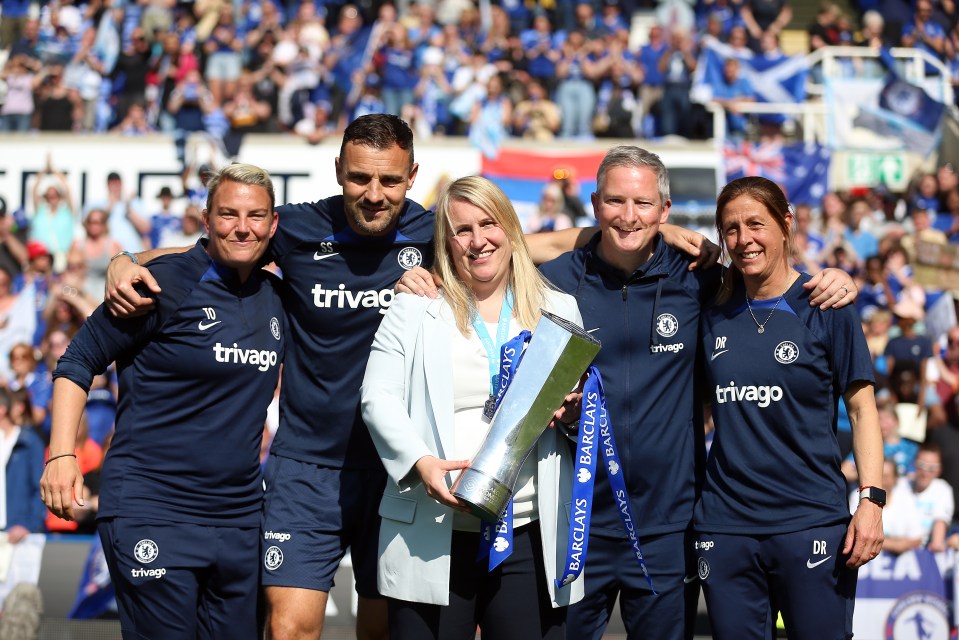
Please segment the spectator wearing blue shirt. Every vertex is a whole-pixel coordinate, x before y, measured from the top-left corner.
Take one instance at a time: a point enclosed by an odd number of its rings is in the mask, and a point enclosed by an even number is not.
[[[718,38],[724,41],[733,26],[743,24],[739,14],[743,0],[712,0],[714,1],[700,3],[696,11],[696,19],[697,29],[701,32],[706,31],[710,23],[718,24]]]
[[[414,92],[419,76],[415,56],[408,39],[406,29],[399,23],[388,28],[385,38],[385,43],[379,50],[374,58],[374,62],[382,79],[382,97],[386,113],[402,117],[403,105],[412,105],[414,101]]]
[[[697,63],[692,40],[689,33],[678,28],[670,33],[670,45],[659,61],[659,70],[664,74],[664,90],[661,102],[661,126],[663,135],[688,135],[690,116],[692,108],[689,94],[692,82],[692,73],[696,70]]]
[[[31,18],[26,21],[21,38],[12,43],[12,47],[9,56],[11,58],[19,54],[27,55],[38,64],[37,69],[39,69],[39,62],[41,58],[41,46],[39,34],[39,24],[38,20]]]
[[[740,62],[737,58],[731,57],[724,61],[722,81],[713,87],[713,100],[724,108],[726,112],[726,136],[735,139],[741,139],[746,135],[747,117],[738,110],[741,104],[755,101],[755,92],[749,80],[740,74]]]
[[[350,115],[344,110],[352,92],[356,92],[355,100],[364,85],[355,86],[354,71],[364,66],[364,57],[371,30],[364,26],[362,16],[354,5],[344,5],[340,11],[337,26],[332,35],[329,48],[324,56],[323,61],[332,75],[331,96],[332,109],[331,120],[337,122],[345,115]]]
[[[10,393],[5,387],[0,387],[0,438],[3,442],[5,452],[2,472],[5,477],[4,497],[5,505],[0,522],[0,531],[6,543],[13,546],[12,556],[10,561],[9,578],[20,574],[22,582],[30,582],[28,564],[32,560],[28,556],[38,548],[27,544],[20,546],[30,534],[43,534],[44,528],[45,510],[39,494],[39,479],[43,469],[44,446],[39,436],[31,429],[21,427],[13,423],[11,412],[12,401]],[[0,605],[13,585],[6,577],[0,583]],[[32,581],[35,585],[38,575],[40,557],[33,557],[32,561],[37,563]]]
[[[902,46],[909,47],[914,47],[928,52],[938,59],[942,59],[945,52],[946,33],[942,26],[933,19],[933,6],[931,0],[917,0],[913,20],[903,26],[901,41]]]
[[[847,228],[844,234],[844,238],[853,249],[856,255],[855,257],[857,266],[862,266],[865,258],[879,253],[879,243],[874,234],[864,228],[863,222],[866,217],[870,215],[871,209],[866,201],[861,199],[851,202],[847,209]]]
[[[659,25],[653,25],[649,31],[647,44],[641,47],[639,51],[638,62],[644,78],[640,88],[639,98],[640,102],[639,108],[640,112],[638,116],[643,123],[643,128],[648,137],[657,131],[652,113],[663,97],[664,75],[660,68],[659,63],[668,48],[663,35],[663,28]]]
[[[556,100],[560,108],[562,117],[560,137],[567,138],[592,139],[592,121],[595,111],[597,98],[593,80],[597,75],[597,65],[590,53],[590,43],[582,31],[576,30],[570,33],[562,48],[561,57],[556,67],[556,75],[559,79],[556,91]]]
[[[172,205],[175,197],[170,186],[163,186],[157,196],[161,204],[161,209],[151,216],[150,223],[149,239],[151,247],[157,247],[164,246],[162,242],[165,235],[171,232],[175,233],[181,231],[181,217],[172,211]]]
[[[527,58],[529,62],[528,71],[531,76],[540,80],[551,90],[556,86],[556,71],[561,55],[558,44],[554,36],[550,21],[543,13],[535,17],[533,21],[533,28],[522,32],[520,36],[521,42]]]
[[[902,334],[889,340],[884,353],[891,376],[895,377],[906,371],[914,372],[916,379],[915,400],[920,410],[936,402],[935,397],[927,397],[927,364],[929,359],[933,357],[932,344],[928,337],[917,332],[917,324],[924,319],[924,311],[922,305],[908,298],[905,298],[893,306],[892,310]],[[910,401],[913,399],[900,397],[900,401]],[[897,389],[896,394],[903,393]]]
[[[24,37],[26,24],[28,20],[29,8],[32,0],[1,0],[0,7],[2,14],[0,18],[0,48],[7,49]]]
[[[607,1],[603,4],[601,22],[602,26],[610,33],[614,33],[620,31],[629,31],[630,27],[624,14],[623,9],[618,2]]]

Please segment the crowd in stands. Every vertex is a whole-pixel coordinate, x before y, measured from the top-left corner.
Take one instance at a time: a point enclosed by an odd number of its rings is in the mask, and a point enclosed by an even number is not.
[[[511,136],[535,140],[708,134],[705,116],[697,120],[690,92],[699,50],[708,38],[763,56],[780,55],[778,37],[793,15],[786,0],[698,0],[690,26],[652,24],[638,49],[629,45],[633,10],[656,8],[656,2],[584,2],[436,0],[356,5],[334,2],[107,0],[43,2],[37,17],[27,0],[0,0],[0,48],[5,56],[0,131],[85,131],[127,135],[171,134],[182,143],[193,132],[206,131],[233,156],[245,132],[288,132],[316,144],[359,115],[376,111],[399,114],[413,124],[418,137],[463,135],[485,152]],[[921,286],[910,269],[920,243],[959,244],[959,175],[949,163],[919,177],[906,195],[879,189],[827,194],[819,203],[797,206],[794,264],[812,274],[826,266],[844,268],[859,280],[858,306],[874,359],[889,478],[888,549],[959,547],[959,535],[950,536],[955,505],[951,487],[959,483],[959,327],[929,336],[926,313],[948,294]],[[208,167],[184,166],[182,189],[133,194],[116,172],[109,175],[106,201],[80,203],[52,158],[37,180],[25,210],[9,211],[0,197],[0,419],[48,440],[52,369],[83,321],[102,299],[106,267],[117,251],[192,244],[200,235]],[[901,45],[925,48],[948,65],[959,83],[959,11],[953,1],[859,0],[860,16],[845,15],[828,1],[808,29],[810,48],[836,44]],[[96,380],[76,448],[89,491],[87,517],[74,525],[49,516],[36,530],[91,532],[96,506],[96,472],[111,438],[117,379],[112,371]],[[568,190],[571,181],[558,180],[545,188],[531,231],[566,228],[585,216],[582,195]],[[734,55],[724,67],[726,85],[712,95],[729,110],[728,130],[743,133],[748,129],[736,103],[755,99]],[[925,424],[925,442],[901,436],[901,421],[914,422],[921,411]],[[7,418],[2,413],[4,395],[10,396]],[[143,204],[159,200],[157,211]]]
[[[772,60],[784,57],[778,39],[794,16],[788,0],[699,0],[693,4],[673,1],[417,0],[347,4],[334,0],[237,1],[109,0],[40,2],[3,0],[0,33],[2,96],[0,130],[108,132],[131,136],[162,132],[182,140],[192,132],[207,131],[234,156],[247,132],[290,132],[316,143],[365,112],[387,112],[402,116],[414,125],[418,137],[465,135],[486,151],[511,136],[533,139],[613,137],[710,136],[709,120],[691,92],[701,50],[719,42],[731,58],[754,54]],[[841,44],[916,46],[931,52],[959,74],[957,15],[954,3],[929,0],[858,0],[859,15],[846,15],[828,0],[808,29],[809,49]],[[713,98],[731,111],[730,130],[741,133],[745,119],[735,114],[737,102],[754,100],[757,92],[732,64],[713,88]],[[633,28],[635,10],[652,16],[659,5],[672,9],[670,23]]]

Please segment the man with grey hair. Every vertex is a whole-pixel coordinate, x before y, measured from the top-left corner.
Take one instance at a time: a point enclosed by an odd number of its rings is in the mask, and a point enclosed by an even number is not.
[[[862,19],[862,23],[861,38],[854,43],[860,46],[880,47],[888,46],[883,35],[885,22],[881,13],[875,10],[869,10],[864,13]]]
[[[701,376],[697,375],[700,310],[712,301],[720,283],[721,269],[689,270],[687,258],[661,240],[660,225],[667,221],[671,204],[668,173],[658,155],[634,146],[619,146],[608,151],[599,168],[592,203],[600,231],[587,245],[543,265],[540,270],[560,289],[577,297],[586,330],[603,342],[595,363],[604,378],[609,420],[620,460],[596,465],[585,575],[586,598],[569,609],[566,633],[573,639],[601,639],[617,598],[629,638],[660,639],[692,638],[699,588],[690,522],[705,458]],[[645,576],[620,515],[628,499],[634,519],[630,525],[640,540],[650,579]],[[849,302],[852,296],[831,295],[818,301],[824,303]],[[843,285],[854,291],[848,276],[832,272],[825,280],[844,277]]]
[[[586,246],[543,265],[540,269],[557,287],[577,297],[586,328],[604,344],[594,362],[603,375],[610,420],[636,527],[657,596],[653,593],[629,544],[605,464],[596,464],[584,600],[569,608],[568,637],[601,639],[617,596],[629,638],[680,638],[691,635],[699,591],[688,530],[696,494],[697,476],[704,461],[704,435],[696,370],[699,312],[717,290],[721,273],[719,269],[689,271],[686,257],[662,242],[658,227],[667,221],[671,204],[668,173],[658,156],[636,146],[619,146],[608,151],[597,172],[597,191],[590,196],[600,231]]]

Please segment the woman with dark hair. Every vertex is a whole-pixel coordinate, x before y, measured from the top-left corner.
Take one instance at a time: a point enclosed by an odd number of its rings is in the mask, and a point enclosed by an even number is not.
[[[729,183],[718,197],[716,227],[730,261],[716,304],[703,312],[702,327],[705,361],[716,430],[694,519],[697,537],[694,547],[715,639],[766,639],[780,610],[790,638],[851,637],[857,569],[879,553],[882,543],[882,467],[883,449],[874,397],[871,359],[854,306],[826,311],[808,305],[808,291],[801,285],[811,278],[790,268],[790,230],[794,215],[779,186],[764,178],[746,177]],[[836,430],[837,402],[842,396],[853,428],[853,451],[861,483],[859,508],[850,520]]]

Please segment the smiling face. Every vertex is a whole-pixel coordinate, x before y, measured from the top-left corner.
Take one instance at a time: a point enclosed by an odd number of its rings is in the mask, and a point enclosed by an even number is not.
[[[630,273],[647,261],[652,254],[660,224],[665,223],[668,217],[671,201],[662,202],[656,173],[650,168],[643,166],[613,166],[606,171],[602,184],[598,185],[598,191],[591,196],[596,218],[602,231],[599,249],[602,259],[626,273]]]
[[[494,292],[505,290],[508,280],[513,248],[506,233],[494,217],[479,207],[463,200],[453,200],[449,207],[449,220],[452,234],[447,241],[451,260],[460,279],[476,293],[478,298],[483,298]]]
[[[776,289],[785,285],[791,268],[788,263],[788,239],[784,230],[764,205],[749,195],[742,195],[726,203],[721,213],[721,228],[723,241],[734,267],[741,272],[751,296],[764,297],[768,286],[779,296],[780,291]],[[785,217],[787,226],[792,224],[792,215],[787,213]]]
[[[413,185],[418,167],[416,163],[410,164],[410,152],[402,149],[396,143],[383,150],[367,145],[350,142],[344,146],[342,155],[336,159],[337,182],[343,187],[344,205],[348,223],[356,234],[367,236],[379,236],[387,234],[395,228],[399,214],[404,204],[407,192]]]
[[[237,270],[241,280],[245,280],[257,265],[267,248],[269,242],[276,230],[278,219],[271,206],[271,197],[263,186],[246,184],[224,179],[215,192],[211,207],[203,211],[203,223],[209,236],[208,253],[218,263]]]

